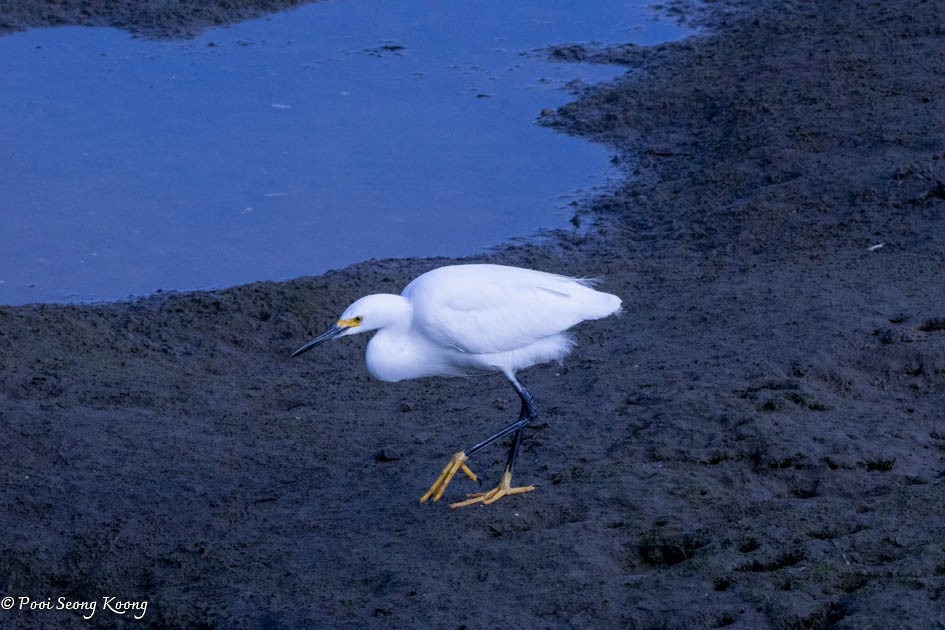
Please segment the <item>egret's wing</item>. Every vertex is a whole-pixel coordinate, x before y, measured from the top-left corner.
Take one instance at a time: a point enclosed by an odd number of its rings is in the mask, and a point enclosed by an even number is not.
[[[460,265],[437,269],[419,277],[402,292],[413,303],[413,328],[437,343],[471,353],[492,353],[509,351],[562,332],[581,321],[605,316],[619,309],[620,299],[594,290],[579,280],[537,271],[494,265]]]

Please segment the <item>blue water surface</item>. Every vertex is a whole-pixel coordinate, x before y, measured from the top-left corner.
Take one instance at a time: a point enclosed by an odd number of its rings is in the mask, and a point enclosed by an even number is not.
[[[397,256],[463,255],[542,227],[565,227],[570,216],[566,203],[613,177],[606,148],[533,124],[540,111],[574,99],[569,81],[597,82],[622,74],[621,67],[550,62],[520,53],[560,42],[651,43],[687,36],[688,32],[671,22],[658,22],[643,2],[576,2],[518,1],[438,2],[414,0],[383,2],[329,0],[230,27],[210,30],[193,41],[149,41],[115,29],[71,27],[37,29],[0,38],[0,304],[118,299],[162,289],[189,290],[313,274],[364,259]]]

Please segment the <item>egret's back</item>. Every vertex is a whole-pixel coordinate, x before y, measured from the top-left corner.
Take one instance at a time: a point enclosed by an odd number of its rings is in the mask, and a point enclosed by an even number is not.
[[[557,336],[581,321],[603,318],[620,310],[621,300],[616,296],[595,290],[585,281],[549,273],[499,265],[478,264],[442,267],[419,276],[405,288],[402,295],[411,301],[413,309],[413,328],[435,342],[466,353],[493,354],[519,350],[548,338]]]

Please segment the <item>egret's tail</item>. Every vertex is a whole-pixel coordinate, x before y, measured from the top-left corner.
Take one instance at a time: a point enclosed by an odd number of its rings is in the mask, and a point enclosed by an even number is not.
[[[621,309],[622,300],[618,296],[593,289],[584,281],[580,281],[575,284],[579,293],[578,297],[583,307],[583,318],[588,320],[595,319],[600,319],[619,312]]]

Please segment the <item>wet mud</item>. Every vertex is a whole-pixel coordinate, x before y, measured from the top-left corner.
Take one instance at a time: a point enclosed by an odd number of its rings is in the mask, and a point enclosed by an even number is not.
[[[140,622],[99,608],[94,621],[120,627],[325,627],[934,628],[945,624],[945,162],[945,2],[737,2],[665,6],[705,29],[699,37],[649,48],[561,45],[550,56],[626,64],[624,78],[586,89],[576,101],[542,117],[541,123],[609,145],[627,178],[617,189],[588,200],[574,219],[580,228],[470,259],[374,260],[315,277],[100,305],[0,307],[0,596],[148,601]],[[601,288],[624,298],[624,314],[575,328],[578,346],[562,365],[543,365],[521,373],[543,412],[527,436],[515,480],[540,486],[535,492],[460,511],[417,502],[452,453],[504,425],[518,413],[516,394],[500,377],[379,383],[363,367],[364,338],[346,339],[289,362],[287,355],[363,293],[398,292],[413,276],[439,265],[483,260],[603,279]],[[89,627],[75,611],[0,611],[2,627]],[[498,481],[506,453],[492,446],[470,462],[487,487]],[[477,485],[457,478],[445,497],[455,501]]]
[[[99,27],[104,26],[124,29],[136,35],[153,39],[192,37],[206,29],[264,16],[317,0],[93,0],[0,0],[0,35],[36,27],[61,26],[67,25]]]

